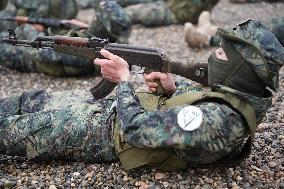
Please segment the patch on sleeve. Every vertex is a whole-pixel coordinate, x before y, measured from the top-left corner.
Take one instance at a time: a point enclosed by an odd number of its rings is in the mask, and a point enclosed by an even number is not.
[[[186,131],[193,131],[199,128],[201,125],[203,121],[203,116],[202,112],[199,107],[189,105],[180,110],[177,115],[177,121],[180,128]]]

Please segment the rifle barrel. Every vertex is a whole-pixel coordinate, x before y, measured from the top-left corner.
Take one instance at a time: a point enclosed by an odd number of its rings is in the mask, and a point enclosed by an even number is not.
[[[21,40],[15,39],[8,39],[4,38],[3,40],[2,38],[2,42],[9,43],[7,44],[12,44],[14,46],[21,46],[37,48],[53,48],[53,44],[52,43],[36,41]]]

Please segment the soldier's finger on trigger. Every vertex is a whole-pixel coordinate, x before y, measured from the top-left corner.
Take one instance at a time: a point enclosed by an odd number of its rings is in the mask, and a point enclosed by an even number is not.
[[[105,64],[110,63],[113,61],[106,59],[96,59],[95,58],[94,63],[98,65],[103,66]]]

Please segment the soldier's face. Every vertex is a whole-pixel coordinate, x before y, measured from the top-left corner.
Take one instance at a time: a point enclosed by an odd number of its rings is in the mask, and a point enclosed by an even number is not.
[[[222,49],[224,48],[219,47],[219,48],[215,50],[215,54],[216,58],[221,60],[228,61],[228,59],[226,55],[224,50]]]

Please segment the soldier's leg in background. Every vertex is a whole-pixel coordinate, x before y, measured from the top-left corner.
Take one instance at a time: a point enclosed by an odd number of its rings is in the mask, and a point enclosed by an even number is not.
[[[116,160],[111,131],[112,122],[108,122],[109,113],[109,109],[113,103],[113,99],[105,99],[98,101],[94,101],[89,91],[73,91],[57,92],[48,94],[44,91],[35,91],[37,92],[25,93],[21,96],[10,98],[0,100],[0,152],[12,155],[16,155],[27,156],[28,159],[49,159],[60,158],[72,160],[79,160],[90,162],[108,162]]]
[[[128,5],[133,5],[143,3],[149,3],[157,1],[160,1],[158,0],[117,0],[118,4],[119,4],[123,7],[130,6]]]
[[[43,49],[39,49],[41,50],[31,52],[31,61],[35,68],[36,72],[43,73],[54,76],[84,76],[91,75],[96,76],[100,75],[100,69],[99,67],[94,65],[92,60],[85,59],[74,56],[61,53],[54,52],[53,50]]]
[[[14,69],[25,72],[36,72],[35,67],[32,63],[31,60],[31,53],[36,50],[31,48],[17,47],[8,44],[2,43],[0,43],[0,64],[4,66],[9,68]],[[31,25],[25,24],[15,29],[15,33],[16,33],[19,39],[25,39],[30,40],[35,39],[36,36],[42,36],[45,34],[41,32],[37,32]],[[7,31],[3,31],[2,33],[1,31],[1,37],[8,37],[8,33]]]
[[[57,53],[52,50],[40,49],[39,50],[28,47],[17,47],[4,43],[0,43],[0,63],[5,66],[9,68],[18,70],[24,72],[36,72],[43,73],[55,76],[77,76],[96,75],[100,75],[100,68],[94,65],[92,61],[61,53]],[[16,28],[15,31],[19,39],[34,40],[38,36],[44,36],[44,33],[36,31],[32,25],[26,24]],[[0,34],[4,37],[8,35],[5,31]]]
[[[0,3],[0,10],[6,9],[5,8],[8,2],[8,0],[1,0]]]
[[[179,23],[184,24],[182,23],[190,22],[194,24],[197,23],[199,16],[200,15],[202,11],[211,11],[214,6],[220,1],[218,0],[167,0],[167,3],[169,7],[175,15]]]
[[[175,17],[175,16],[169,8],[166,2],[162,1],[155,1],[157,2],[147,3],[143,3],[126,7],[125,10],[128,15],[131,19],[132,20],[132,24],[142,24],[142,25],[151,27],[152,26],[158,26],[174,24],[178,23]]]
[[[2,20],[0,22],[0,32],[5,32],[9,29],[8,28],[12,27],[16,27],[16,24],[14,22]],[[0,11],[0,16],[1,18],[13,16],[16,14],[12,11],[8,10],[2,10],[4,11]]]
[[[267,25],[269,28],[274,34],[277,38],[279,42],[280,42],[283,47],[284,45],[284,17],[276,17],[278,18],[274,18],[268,23],[267,24]]]

